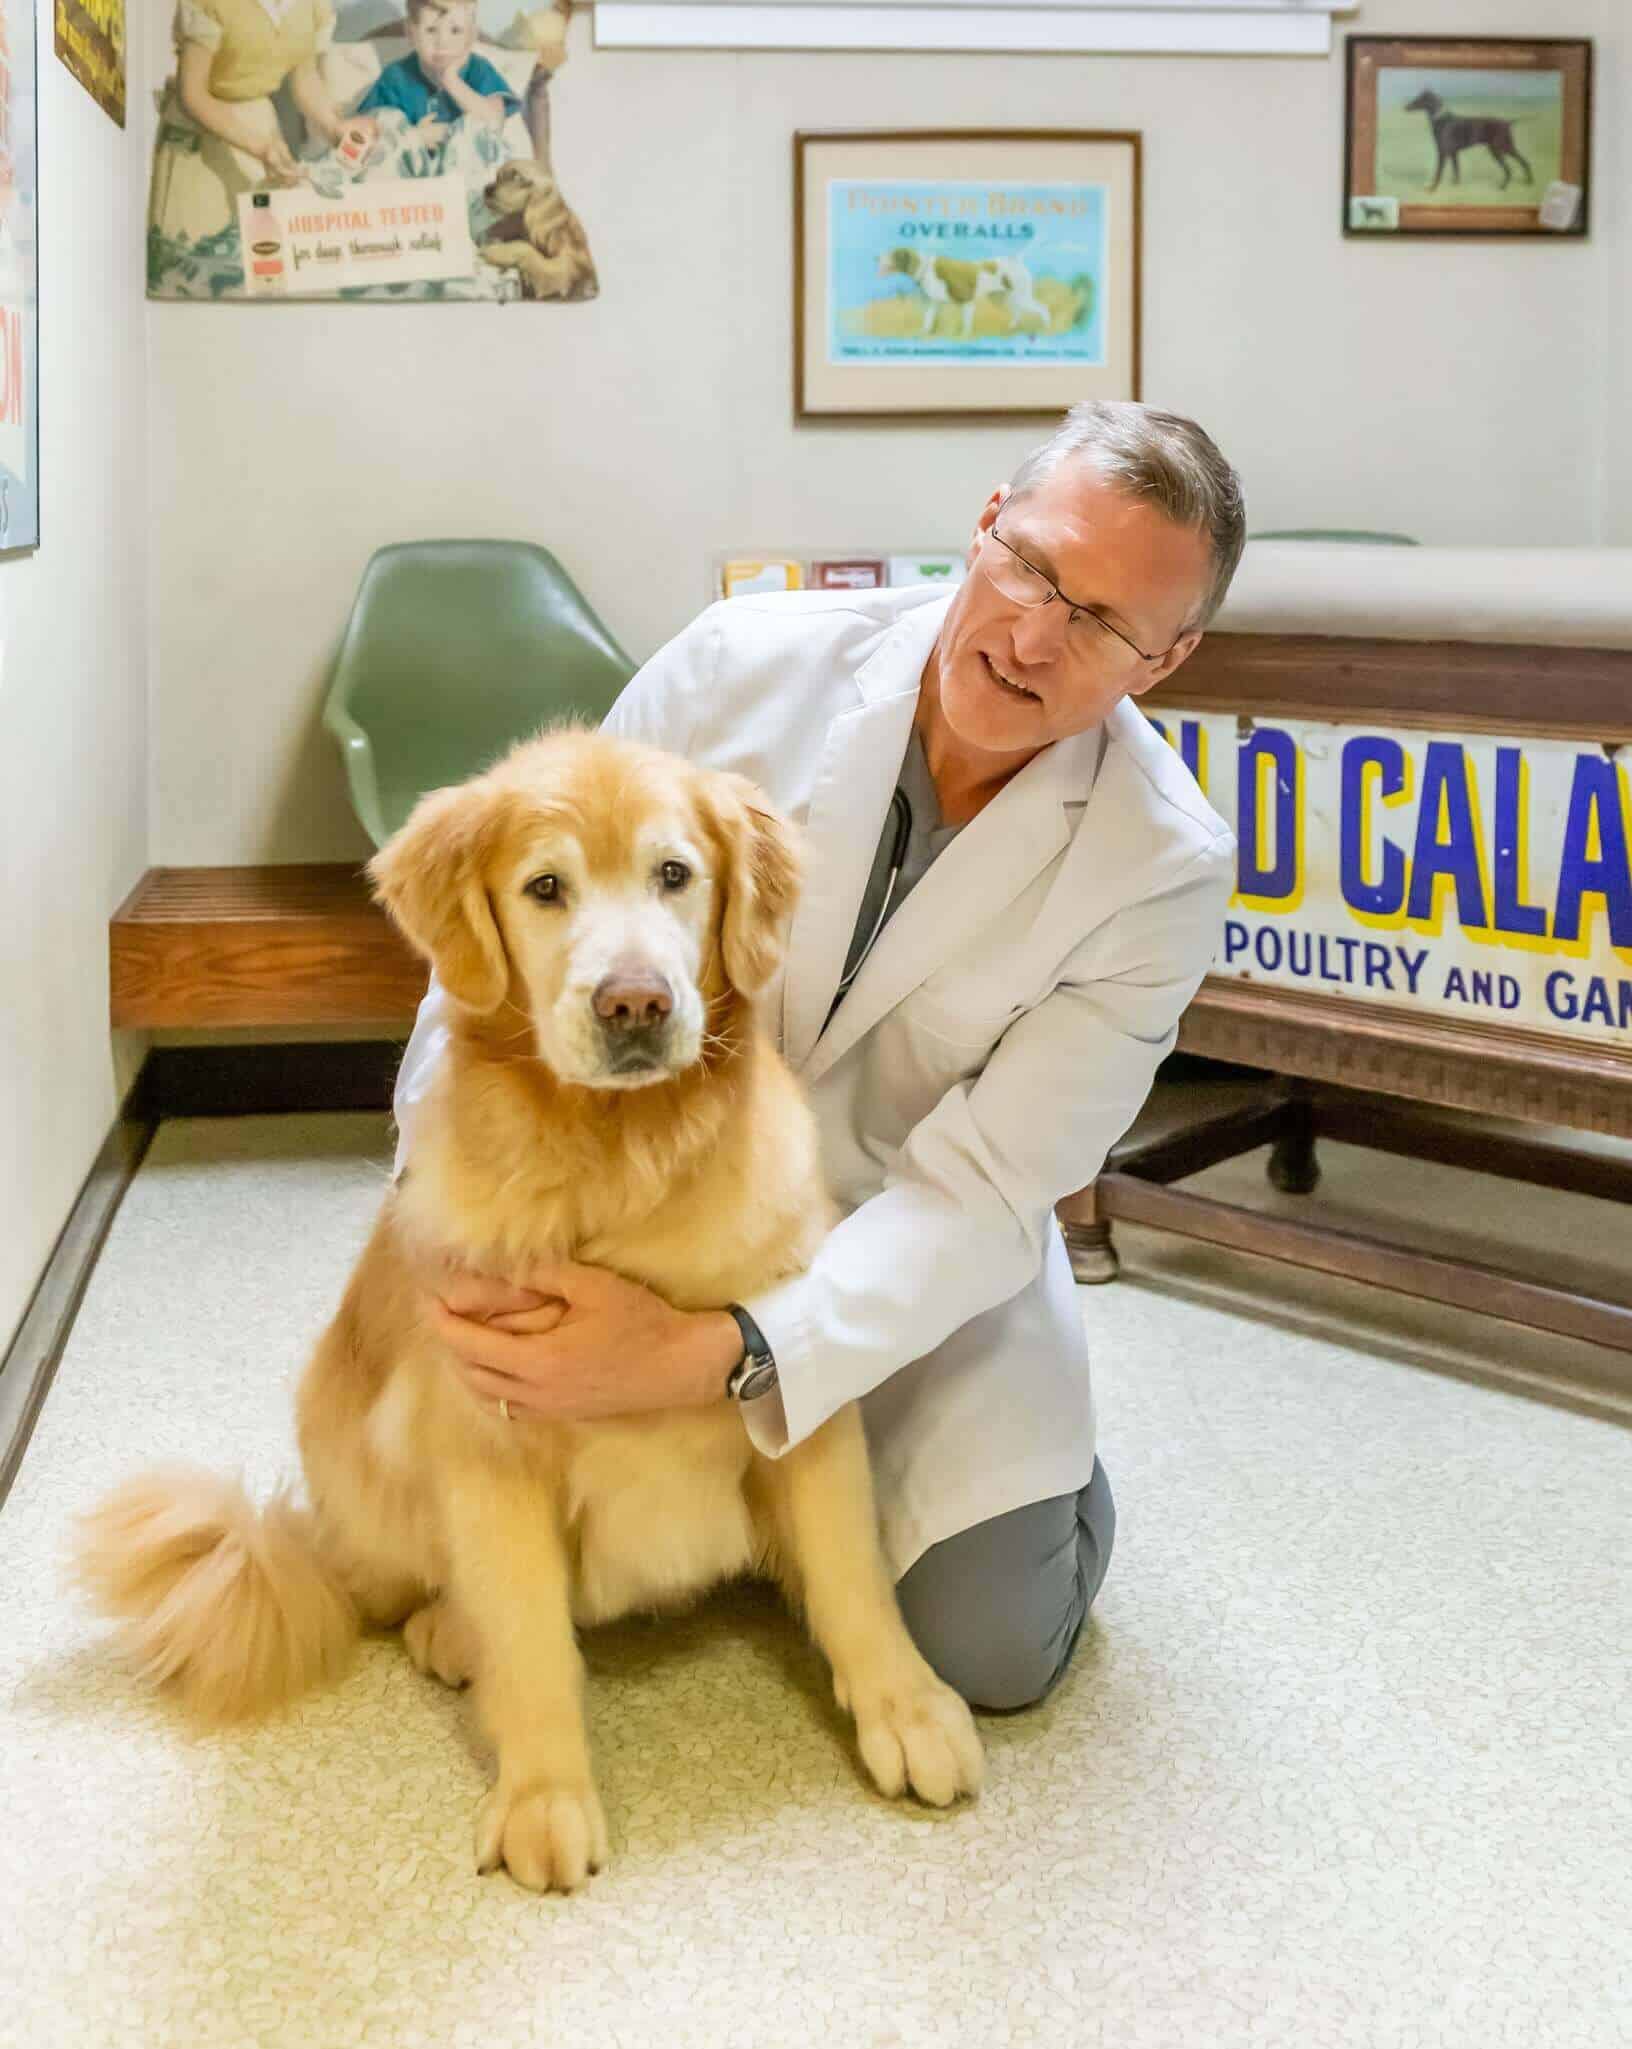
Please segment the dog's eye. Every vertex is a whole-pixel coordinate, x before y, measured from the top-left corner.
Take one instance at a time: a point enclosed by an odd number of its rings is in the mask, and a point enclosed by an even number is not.
[[[677,860],[670,860],[663,863],[660,872],[665,887],[671,890],[679,890],[690,880],[691,871],[685,864]]]
[[[560,895],[559,877],[552,873],[546,873],[531,879],[525,886],[525,893],[544,903],[553,903],[559,901]]]

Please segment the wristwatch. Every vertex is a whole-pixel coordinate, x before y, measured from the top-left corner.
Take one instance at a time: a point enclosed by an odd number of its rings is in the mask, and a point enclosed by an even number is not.
[[[744,1356],[730,1371],[725,1388],[726,1397],[740,1402],[754,1399],[768,1393],[778,1385],[778,1373],[775,1359],[765,1338],[759,1327],[740,1304],[730,1303],[725,1307],[737,1324],[743,1338]]]

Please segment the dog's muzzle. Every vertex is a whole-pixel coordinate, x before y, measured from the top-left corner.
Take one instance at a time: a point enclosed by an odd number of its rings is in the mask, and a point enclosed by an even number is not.
[[[674,1001],[671,984],[655,971],[639,970],[607,975],[597,986],[590,1000],[613,1074],[637,1072],[666,1064],[665,1060]]]

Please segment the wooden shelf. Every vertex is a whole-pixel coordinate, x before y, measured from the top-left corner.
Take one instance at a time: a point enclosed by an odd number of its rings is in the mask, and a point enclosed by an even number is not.
[[[427,968],[372,900],[364,872],[347,864],[150,869],[110,923],[110,1017],[114,1027],[157,1028],[403,1023],[412,1019],[427,984]]]

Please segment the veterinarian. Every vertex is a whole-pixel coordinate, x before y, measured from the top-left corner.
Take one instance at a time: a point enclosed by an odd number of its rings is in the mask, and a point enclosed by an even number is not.
[[[906,1620],[927,1659],[974,1707],[1009,1711],[1042,1699],[1065,1669],[1110,1560],[1116,1514],[1097,1444],[1084,1322],[1054,1204],[1091,1180],[1141,1107],[1217,945],[1234,876],[1234,839],[1133,702],[1183,663],[1224,598],[1244,542],[1242,487],[1213,442],[1192,422],[1133,404],[1079,405],[980,511],[960,587],[741,597],[713,606],[643,667],[611,711],[605,728],[753,778],[804,831],[807,871],[782,982],[766,1009],[818,1115],[827,1179],[845,1214],[806,1273],[730,1310],[683,1312],[621,1276],[564,1262],[532,1273],[521,1291],[479,1276],[426,1275],[426,1304],[473,1391],[517,1411],[567,1419],[736,1398],[754,1446],[776,1459],[852,1399],[862,1403],[885,1546]],[[412,1153],[414,1110],[440,1053],[446,998],[433,980],[398,1078],[399,1172]]]

